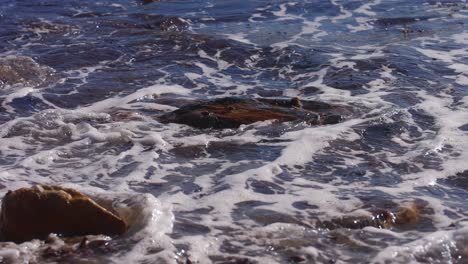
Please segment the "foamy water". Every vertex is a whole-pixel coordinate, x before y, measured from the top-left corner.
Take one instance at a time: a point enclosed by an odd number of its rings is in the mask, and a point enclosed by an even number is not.
[[[38,184],[52,184],[76,188],[114,210],[131,224],[131,230],[123,237],[108,239],[113,250],[48,258],[42,253],[50,244],[37,240],[17,245],[7,242],[0,243],[0,256],[5,263],[90,261],[96,263],[466,263],[468,256],[466,200],[468,196],[468,89],[468,3],[464,1],[332,1],[164,1],[146,4],[141,1],[74,1],[66,2],[6,1],[0,8],[0,107],[0,185],[3,197],[6,191]],[[158,116],[192,102],[226,96],[287,98],[294,97],[345,106],[350,109],[339,124],[320,126],[297,123],[260,122],[234,129],[202,130],[178,124],[163,124],[157,121]],[[417,223],[385,229],[372,226],[353,229],[345,226],[330,228],[322,224],[346,217],[370,217],[378,210],[396,211],[416,204],[421,214]],[[65,242],[55,237],[53,247],[60,248]]]

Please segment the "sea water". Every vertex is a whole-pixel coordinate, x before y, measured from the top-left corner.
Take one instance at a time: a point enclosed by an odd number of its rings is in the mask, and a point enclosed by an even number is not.
[[[110,206],[130,223],[130,231],[122,237],[110,239],[111,249],[92,253],[61,254],[48,258],[42,255],[47,242],[35,240],[18,245],[8,242],[0,243],[1,261],[7,263],[39,263],[56,261],[70,263],[468,263],[468,128],[468,3],[464,0],[374,0],[364,1],[342,0],[267,1],[213,0],[175,1],[108,0],[88,1],[26,0],[22,1],[0,0],[0,188],[2,197],[7,191],[38,184],[48,184],[73,187]],[[279,123],[272,120],[242,126],[238,129],[202,130],[178,124],[161,124],[156,117],[187,104],[226,96],[288,98],[293,97],[349,106],[352,110],[339,125],[313,126],[303,123]],[[383,209],[392,212],[416,203],[421,215],[415,224],[385,229],[372,226],[354,229],[344,227],[324,228],[319,223],[352,216],[372,216],[372,212]],[[53,247],[65,243],[58,238]]]

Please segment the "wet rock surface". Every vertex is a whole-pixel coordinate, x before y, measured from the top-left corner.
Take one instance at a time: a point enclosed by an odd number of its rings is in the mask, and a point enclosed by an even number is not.
[[[145,22],[137,27],[149,29],[155,29],[163,31],[167,31],[178,32],[183,31],[189,27],[187,21],[182,18],[173,16],[152,15],[148,14],[135,14],[134,17]]]
[[[287,99],[268,99],[264,98],[256,99],[247,99],[232,97],[227,97],[205,102],[190,104],[172,112],[167,113],[159,117],[158,120],[163,123],[174,123],[185,124],[193,127],[202,129],[207,128],[221,129],[228,128],[238,128],[239,126],[267,120],[276,120],[280,122],[303,121],[313,125],[318,125],[335,124],[341,122],[343,118],[342,112],[349,111],[349,109],[342,108],[325,103],[312,101],[301,101],[297,98]]]
[[[52,75],[53,71],[50,67],[41,66],[32,59],[28,57],[22,56],[8,56],[0,59],[0,88],[2,88],[9,85],[22,84],[26,86],[35,86],[41,84],[46,81],[46,79]]]
[[[430,17],[391,17],[387,18],[380,18],[375,21],[377,25],[387,27],[402,25],[406,25],[419,22],[420,21],[424,21],[430,19]]]
[[[34,239],[45,239],[51,233],[56,233],[62,236],[77,236],[102,234],[111,236],[123,234],[127,228],[126,223],[120,218],[76,190],[54,186],[42,186],[38,185],[31,188],[24,188],[13,191],[9,191],[2,200],[2,204],[0,228],[3,240],[17,242],[17,243],[27,241]]]
[[[445,179],[441,180],[439,180],[440,183],[449,185],[456,186],[465,190],[468,190],[468,170],[465,171],[461,172],[460,172],[454,175],[450,176]]]
[[[142,120],[142,118],[139,114],[139,113],[132,111],[127,111],[121,110],[123,111],[117,111],[111,114],[111,117],[113,121],[118,121],[116,122],[123,121],[127,121]]]
[[[40,249],[39,253],[38,261],[43,262],[53,262],[64,263],[75,262],[84,257],[91,256],[99,256],[109,252],[117,251],[110,238],[105,236],[82,236],[70,238],[60,238],[55,235],[49,235],[44,244]],[[96,259],[98,260],[105,261],[98,258]],[[98,263],[97,261],[92,263]]]
[[[370,216],[346,216],[341,218],[333,219],[329,221],[317,222],[317,227],[326,228],[332,230],[337,228],[360,229],[368,226],[382,229],[399,228],[406,229],[415,226],[421,219],[421,205],[412,204],[408,206],[399,208],[393,212],[387,209],[381,209],[377,210]]]

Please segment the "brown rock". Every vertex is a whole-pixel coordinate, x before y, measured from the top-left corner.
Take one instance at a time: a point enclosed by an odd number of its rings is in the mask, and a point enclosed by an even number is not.
[[[139,114],[139,113],[132,111],[118,111],[111,114],[112,120],[117,122],[124,121],[141,121],[142,119],[142,118]]]
[[[318,227],[325,228],[332,230],[338,228],[359,229],[370,226],[383,229],[398,228],[405,228],[416,225],[421,220],[421,206],[413,203],[406,207],[401,207],[394,213],[386,209],[384,209],[377,211],[371,216],[360,216],[356,217],[348,216],[318,223]]]
[[[41,66],[32,59],[28,57],[22,56],[8,56],[4,58],[0,58],[0,89],[8,85],[14,85],[19,84],[36,86],[44,82],[52,75],[53,71],[51,68],[45,66]]]
[[[421,217],[423,206],[419,204],[413,203],[406,207],[402,207],[395,215],[395,220],[393,225],[399,227],[409,226],[417,224],[421,219]]]
[[[76,190],[54,186],[42,186],[38,185],[31,188],[24,188],[8,192],[3,199],[0,220],[0,230],[4,240],[18,243],[35,239],[45,239],[51,233],[56,233],[63,236],[76,236],[102,234],[111,236],[123,234],[127,228],[126,223],[120,218]]]
[[[332,124],[341,122],[342,118],[340,107],[330,105],[322,102],[306,101],[301,101],[297,98],[287,99],[246,99],[231,97],[227,97],[205,102],[191,104],[174,111],[165,114],[158,118],[161,123],[175,123],[184,124],[198,128],[213,128],[217,129],[230,128],[238,128],[240,125],[269,120],[276,120],[280,122],[295,121],[303,121],[315,125]]]

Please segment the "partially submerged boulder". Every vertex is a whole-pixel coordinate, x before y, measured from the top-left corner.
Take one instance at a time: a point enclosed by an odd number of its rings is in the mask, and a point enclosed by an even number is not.
[[[3,199],[0,217],[0,229],[3,240],[12,241],[18,243],[35,239],[45,239],[51,233],[56,233],[62,236],[77,236],[102,234],[111,236],[123,234],[127,229],[127,225],[123,220],[78,191],[72,189],[55,186],[43,186],[39,185],[31,188],[24,188],[8,192]]]
[[[322,228],[326,228],[331,230],[339,228],[357,229],[361,229],[368,226],[382,229],[399,228],[405,229],[406,228],[417,224],[421,218],[421,205],[411,204],[408,206],[399,208],[396,212],[392,212],[386,209],[382,209],[375,212],[370,216],[347,216],[340,218],[333,219],[329,221],[318,222],[318,227]]]
[[[197,128],[212,128],[216,129],[233,128],[238,128],[240,125],[269,120],[276,120],[280,122],[297,121],[303,121],[313,125],[335,124],[341,122],[343,118],[342,113],[350,110],[343,106],[336,106],[321,102],[311,101],[302,101],[297,98],[287,99],[268,99],[264,98],[256,99],[248,99],[233,97],[227,97],[209,101],[190,104],[179,109],[165,114],[159,117],[159,121],[163,123],[174,123],[185,124]]]

